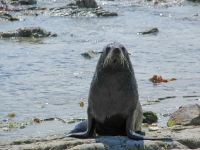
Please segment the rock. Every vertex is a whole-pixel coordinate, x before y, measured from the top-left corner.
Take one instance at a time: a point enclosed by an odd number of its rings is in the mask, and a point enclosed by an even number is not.
[[[200,0],[188,0],[188,1],[193,2],[197,3],[195,2],[200,2]]]
[[[18,0],[18,3],[22,5],[32,5],[37,3],[37,1],[35,0]]]
[[[20,139],[9,142],[7,141],[5,142],[0,142],[0,146],[3,148],[1,149],[9,149],[7,148],[14,149],[18,150],[16,149],[24,150],[26,149],[33,150],[37,149],[44,150],[48,149],[57,150],[65,149],[70,150],[122,150],[134,150],[138,149],[142,150],[159,149],[170,149],[174,148],[185,149],[189,148],[175,141],[172,142],[168,141],[157,141],[145,140],[147,141],[139,140],[131,140],[124,136],[100,136],[102,137],[87,139],[66,138],[62,139],[58,138],[52,138],[48,139],[44,138],[40,138],[34,139],[35,138],[25,139]],[[1,143],[3,143],[2,146],[1,145]]]
[[[86,144],[78,145],[68,150],[106,150],[110,147],[106,145],[105,145],[102,143],[95,143],[91,144]]]
[[[7,131],[11,130],[7,127],[2,128],[3,131]]]
[[[84,58],[88,59],[92,58],[96,55],[100,53],[98,52],[96,52],[92,50],[90,50],[86,52],[81,54]]]
[[[53,37],[57,37],[57,35],[58,34],[54,33],[49,36]]]
[[[22,13],[22,15],[27,16],[38,16],[39,14],[33,11],[30,11],[26,10],[26,11]]]
[[[150,29],[136,33],[139,34],[148,34],[157,33],[159,31],[158,28],[152,28]]]
[[[75,0],[75,1],[68,4],[67,6],[78,6],[80,8],[97,8],[98,6],[96,1],[94,0]]]
[[[0,37],[3,38],[19,37],[36,37],[34,38],[41,37],[48,37],[52,35],[55,36],[55,34],[51,34],[51,32],[48,32],[43,29],[39,27],[28,27],[30,28],[25,28],[21,29],[21,28],[17,30],[2,32],[0,32]]]
[[[117,16],[119,15],[115,12],[109,12],[102,9],[99,9],[96,11],[96,15],[99,16]]]
[[[150,111],[144,111],[143,114],[143,123],[146,123],[151,124],[157,122],[158,118],[156,114],[154,112]]]
[[[185,126],[183,127],[183,126],[179,128],[183,128],[182,129],[181,131],[172,132],[172,138],[173,136],[176,140],[178,142],[188,147],[188,148],[195,149],[200,148],[200,128],[195,126]]]
[[[200,148],[200,142],[199,138],[200,132],[200,127],[194,126],[184,126],[178,125],[180,126],[168,127],[156,127],[156,130],[146,131],[146,136],[151,137],[172,137],[173,140],[168,141],[152,140],[132,140],[125,136],[96,136],[87,139],[69,138],[71,137],[65,138],[61,138],[65,134],[64,132],[60,133],[53,133],[50,135],[43,136],[35,138],[31,136],[26,135],[22,136],[20,135],[12,139],[6,139],[4,140],[0,139],[0,149],[14,149],[18,150],[19,149],[23,150],[28,149],[32,150],[37,149],[44,150],[48,149],[57,150],[63,149],[71,150],[75,150],[79,149],[84,150],[109,150],[107,149],[114,150],[134,150],[138,149],[143,150],[149,150],[160,149],[158,150],[167,149],[190,149],[188,148],[195,149]],[[47,120],[54,120],[52,117]],[[50,121],[46,122],[49,123],[53,123]],[[24,129],[19,129],[22,130]],[[8,131],[3,131],[6,132]]]
[[[149,131],[156,131],[160,129],[159,127],[149,127],[149,129],[148,127]]]
[[[87,16],[91,17],[98,16],[115,16],[119,15],[115,12],[112,12],[104,10],[102,7],[98,7],[98,6],[95,0],[77,0],[75,1],[70,3],[65,6],[57,7],[53,8],[49,8],[51,9],[45,11],[45,13],[50,15],[57,16],[69,16],[78,17]]]
[[[200,125],[200,106],[197,104],[188,104],[190,105],[183,106],[179,108],[180,109],[173,113],[172,114],[167,123],[167,127],[168,125],[169,127],[175,125]]]
[[[0,18],[3,20],[18,21],[20,20],[17,18],[15,18],[11,15],[6,12],[7,13],[3,12],[0,12]]]

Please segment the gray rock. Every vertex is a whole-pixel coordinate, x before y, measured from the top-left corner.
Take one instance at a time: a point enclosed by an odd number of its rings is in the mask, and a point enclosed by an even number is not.
[[[168,126],[179,125],[200,125],[200,106],[197,104],[188,104],[190,105],[183,106],[179,108],[180,109],[173,113],[172,114],[167,123]]]
[[[159,31],[158,28],[152,28],[147,30],[139,32],[137,33],[139,34],[154,34],[158,32]]]
[[[52,37],[56,36],[54,35],[56,34],[51,34],[51,32],[47,32],[47,31],[39,27],[28,27],[30,28],[26,28],[20,29],[22,28],[15,30],[3,32],[0,32],[0,37],[3,38],[19,37],[36,37],[34,38],[41,37],[47,37],[53,35]]]
[[[85,144],[74,146],[75,147],[68,149],[71,150],[108,150],[109,148],[109,146],[105,145],[102,143],[94,143],[92,144]]]
[[[35,0],[18,0],[18,3],[22,5],[32,5],[37,3],[37,1]]]
[[[4,20],[15,21],[19,21],[19,19],[18,18],[14,18],[13,16],[6,12],[0,12],[0,19]]]
[[[97,8],[98,6],[96,1],[94,0],[76,0],[73,2],[68,4],[67,6],[78,6],[80,8]]]
[[[98,54],[100,53],[92,50],[90,50],[86,52],[81,54],[84,58],[89,59],[94,57]]]
[[[45,13],[54,16],[64,16],[81,17],[86,16],[86,17],[103,16],[115,16],[119,15],[115,12],[113,12],[107,11],[101,8],[98,8],[98,6],[95,0],[77,0],[64,6],[59,7],[51,8],[50,9],[45,11]]]
[[[28,149],[32,150],[37,149],[44,150],[48,149],[57,150],[66,149],[71,150],[75,150],[79,149],[84,150],[116,150],[114,149],[121,150],[153,150],[176,149],[190,149],[188,148],[195,149],[200,148],[200,142],[199,138],[200,132],[200,128],[193,126],[175,126],[170,128],[168,127],[159,127],[159,129],[155,131],[146,131],[146,136],[153,137],[172,137],[173,141],[161,141],[157,140],[153,141],[149,140],[132,140],[125,136],[103,136],[95,137],[88,139],[66,138],[61,138],[65,133],[55,133],[51,136],[39,137],[40,138],[26,137],[24,140],[22,137],[8,140],[0,140],[0,149],[6,149],[19,150]],[[176,130],[179,128],[181,130]]]

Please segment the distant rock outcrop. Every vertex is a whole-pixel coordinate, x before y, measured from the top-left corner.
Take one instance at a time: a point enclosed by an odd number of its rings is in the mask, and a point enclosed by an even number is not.
[[[102,7],[98,7],[97,2],[94,0],[75,0],[75,1],[68,4],[64,6],[59,7],[51,8],[50,9],[46,11],[46,13],[55,16],[67,16],[80,17],[87,16],[85,17],[104,16],[117,16],[119,15],[115,12],[112,12],[104,10]]]
[[[3,32],[0,32],[0,37],[3,38],[19,37],[32,37],[36,38],[38,37],[42,37],[57,36],[56,34],[51,34],[51,32],[47,32],[47,31],[39,27],[30,27],[26,28],[22,28],[22,29],[20,28],[16,30],[7,31]]]

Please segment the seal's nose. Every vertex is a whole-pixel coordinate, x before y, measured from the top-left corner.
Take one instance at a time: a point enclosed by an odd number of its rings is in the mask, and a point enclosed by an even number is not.
[[[121,53],[120,52],[119,48],[116,48],[113,50],[115,54]]]

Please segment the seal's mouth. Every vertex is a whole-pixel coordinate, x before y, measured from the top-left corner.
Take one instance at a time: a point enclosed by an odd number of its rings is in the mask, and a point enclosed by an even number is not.
[[[115,65],[117,63],[117,59],[114,59],[113,62]]]

